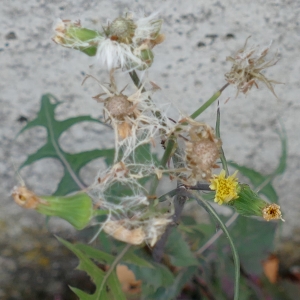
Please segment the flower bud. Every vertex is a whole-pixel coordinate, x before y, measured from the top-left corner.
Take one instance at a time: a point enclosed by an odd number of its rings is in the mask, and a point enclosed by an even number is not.
[[[70,196],[38,196],[23,186],[21,187],[15,187],[12,193],[12,195],[16,203],[22,207],[30,209],[34,209],[40,213],[49,216],[56,216],[66,220],[74,227],[78,230],[80,230],[87,226],[93,216],[93,207],[91,198],[85,193],[81,192],[75,194]]]
[[[227,204],[235,208],[236,211],[240,214],[244,216],[258,216],[262,217],[263,215],[262,210],[269,204],[263,200],[253,191],[250,188],[247,184],[239,184],[239,187],[238,198],[234,200],[232,200]]]
[[[263,217],[267,221],[278,219],[281,219],[283,222],[282,216],[279,205],[272,203],[271,205],[259,197],[247,184],[243,184],[239,183],[236,177],[237,171],[232,175],[227,177],[223,169],[219,175],[213,175],[213,178],[209,181],[211,181],[210,189],[215,191],[215,197],[214,201],[220,205],[224,203],[228,205],[233,207],[239,214],[247,217],[254,216]]]
[[[102,35],[97,31],[88,29],[81,27],[80,21],[74,22],[67,20],[61,20],[55,27],[55,31],[56,35],[52,38],[54,42],[68,48],[73,48],[78,50],[90,56],[94,56],[96,55],[98,43],[103,39]]]
[[[232,200],[227,204],[229,205],[235,208],[235,209],[239,214],[247,217],[252,216],[256,216],[263,217],[267,221],[278,219],[281,219],[283,222],[282,216],[279,205],[272,203],[271,205],[262,199],[246,184],[239,184],[238,199]]]

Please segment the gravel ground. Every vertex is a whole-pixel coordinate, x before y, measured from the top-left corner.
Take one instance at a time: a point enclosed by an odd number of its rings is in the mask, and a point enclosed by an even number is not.
[[[227,158],[266,174],[270,173],[276,167],[280,153],[280,142],[275,131],[281,123],[285,127],[288,139],[288,164],[286,172],[274,182],[286,221],[281,228],[281,242],[291,238],[294,244],[300,244],[300,208],[299,204],[300,184],[300,158],[298,129],[300,125],[298,97],[299,93],[300,1],[269,1],[255,0],[251,2],[243,0],[207,1],[155,0],[151,1],[33,0],[24,1],[16,0],[1,0],[0,5],[0,59],[1,63],[0,82],[0,132],[1,140],[0,165],[1,189],[0,216],[1,236],[0,299],[49,299],[41,296],[22,297],[8,285],[17,281],[24,286],[31,280],[27,275],[15,277],[21,267],[33,266],[29,260],[20,261],[24,253],[37,251],[42,256],[40,263],[49,266],[49,257],[59,259],[61,253],[65,253],[57,244],[53,236],[45,231],[44,219],[34,212],[23,210],[14,203],[10,196],[11,188],[19,183],[14,171],[29,154],[37,150],[45,142],[45,132],[38,128],[27,132],[16,139],[16,135],[28,120],[33,119],[39,108],[40,95],[48,92],[65,101],[57,110],[59,120],[84,113],[98,118],[103,111],[90,97],[100,92],[94,82],[81,86],[85,74],[95,74],[99,80],[104,81],[108,79],[106,71],[97,67],[89,68],[95,60],[78,52],[60,48],[51,41],[53,23],[57,18],[70,19],[81,19],[83,25],[99,28],[108,21],[112,20],[127,10],[150,13],[159,10],[164,22],[163,31],[166,35],[166,41],[155,49],[155,61],[147,76],[163,89],[157,96],[178,107],[183,113],[190,114],[224,84],[224,74],[230,70],[230,64],[224,59],[242,47],[247,37],[251,35],[250,44],[268,45],[273,39],[272,52],[279,50],[281,59],[277,65],[266,71],[267,77],[286,83],[275,87],[279,100],[277,100],[266,87],[261,86],[259,90],[253,89],[247,97],[240,95],[236,100],[234,87],[227,88],[220,99],[223,104],[230,96],[230,101],[222,105],[222,139]],[[70,129],[64,137],[63,146],[65,150],[76,152],[95,148],[113,146],[113,138],[103,127],[87,124]],[[46,159],[23,169],[21,175],[26,184],[37,193],[46,194],[54,191],[62,173],[62,167],[54,160]],[[73,231],[62,221],[52,220],[49,232],[71,237]],[[101,162],[88,165],[84,171],[87,176],[87,182],[91,181]],[[204,114],[203,120],[214,126],[216,104]],[[42,271],[41,282],[28,285],[28,289],[43,285],[44,276]],[[48,287],[43,292],[56,288],[48,283]],[[44,249],[48,243],[51,250]],[[297,255],[294,261],[300,261]]]

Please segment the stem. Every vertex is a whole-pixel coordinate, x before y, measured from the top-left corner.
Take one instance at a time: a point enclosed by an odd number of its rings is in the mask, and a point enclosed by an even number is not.
[[[60,149],[59,145],[56,142],[53,130],[52,121],[48,111],[45,112],[49,130],[50,139],[55,150],[57,154],[57,155],[66,169],[67,170],[74,181],[81,190],[85,189],[86,187],[80,180],[75,173],[67,160],[64,156]]]
[[[177,184],[176,195],[173,200],[174,209],[174,213],[172,216],[172,223],[168,225],[164,233],[156,244],[153,250],[152,255],[155,261],[160,262],[163,256],[165,245],[172,228],[178,223],[183,210],[185,204],[188,199],[188,195],[187,197],[182,191],[186,191],[186,189],[181,183],[178,179]],[[183,166],[184,166],[184,162],[182,161],[179,148],[177,148],[176,151],[176,155],[173,156],[173,160],[175,168],[179,168]]]
[[[160,262],[163,256],[164,252],[165,245],[173,227],[178,223],[186,201],[187,201],[188,197],[181,192],[180,189],[184,188],[184,192],[186,190],[183,186],[182,188],[178,188],[175,190],[177,194],[174,198],[173,202],[174,204],[174,213],[172,216],[172,223],[169,224],[161,237],[155,245],[153,249],[152,254],[153,259],[157,262]]]
[[[240,272],[240,266],[239,257],[236,249],[232,239],[228,231],[226,226],[215,211],[213,207],[206,201],[202,199],[202,198],[191,193],[187,193],[189,196],[189,198],[193,198],[197,201],[199,205],[203,206],[216,221],[218,222],[224,233],[228,239],[233,255],[235,271],[235,283],[234,296],[234,300],[238,300],[239,298],[239,292]]]
[[[190,118],[195,119],[197,117],[209,107],[213,102],[217,100],[222,93],[225,88],[230,84],[228,83],[227,83],[219,90],[208,100],[198,109],[190,116]]]
[[[129,73],[129,74],[132,80],[138,89],[141,87],[141,82],[135,70],[134,70],[130,72]],[[145,92],[145,90],[143,87],[142,92]]]
[[[209,248],[222,234],[224,232],[220,229],[197,251],[195,253],[196,255],[200,255],[201,254]],[[226,227],[229,227],[237,218],[239,216],[238,213],[234,213],[227,221],[225,224]]]
[[[228,166],[227,165],[227,161],[225,157],[225,154],[221,145],[220,150],[220,157],[223,169],[225,170],[226,174],[226,176],[229,176]],[[217,111],[216,128],[216,137],[220,139],[220,109],[219,105]]]
[[[99,291],[102,291],[107,280],[110,275],[126,253],[130,248],[131,246],[131,244],[127,244],[113,262],[109,269],[106,273],[101,283],[101,285]]]
[[[167,163],[171,156],[172,156],[174,147],[176,144],[176,143],[175,139],[171,138],[170,138],[167,143],[167,146],[164,153],[162,158],[160,164],[162,167],[165,167]],[[150,194],[151,196],[155,194],[159,181],[158,177],[155,174],[155,177],[153,178],[149,192],[149,196]]]

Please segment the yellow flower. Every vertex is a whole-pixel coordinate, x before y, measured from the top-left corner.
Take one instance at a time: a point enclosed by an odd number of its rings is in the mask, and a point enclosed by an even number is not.
[[[222,170],[220,174],[219,175],[215,175],[213,176],[215,177],[210,180],[211,182],[210,189],[216,191],[215,197],[214,201],[221,205],[223,204],[223,202],[227,203],[230,201],[238,198],[238,182],[236,177],[237,171],[232,175],[227,177],[228,178],[224,177],[226,176],[225,170]]]

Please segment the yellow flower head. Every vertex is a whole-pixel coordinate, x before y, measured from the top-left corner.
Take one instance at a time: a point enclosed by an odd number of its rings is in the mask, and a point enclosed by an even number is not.
[[[223,202],[227,203],[230,201],[238,198],[238,181],[236,177],[237,171],[232,175],[226,178],[226,174],[224,169],[223,169],[219,175],[214,175],[212,179],[210,180],[211,182],[210,189],[216,191],[215,197],[214,201],[221,205],[223,204]]]

